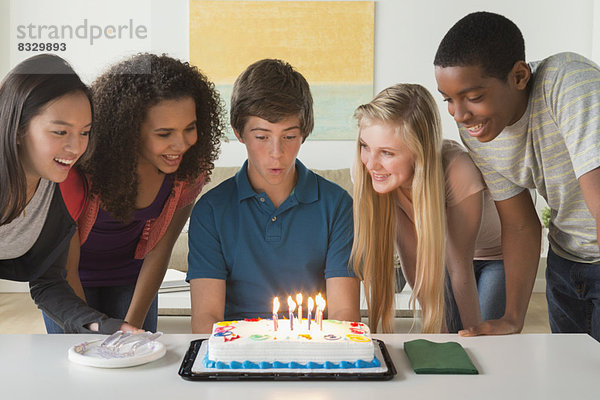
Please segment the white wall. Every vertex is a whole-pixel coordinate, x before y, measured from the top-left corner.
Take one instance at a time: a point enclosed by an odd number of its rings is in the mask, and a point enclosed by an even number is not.
[[[445,106],[437,92],[432,63],[438,45],[445,32],[459,19],[470,12],[484,10],[503,14],[515,22],[522,31],[525,39],[528,60],[536,60],[561,51],[575,51],[600,63],[600,0],[574,0],[567,2],[560,0],[505,0],[501,1],[481,0],[380,0],[375,2],[375,58],[374,89],[376,93],[388,86],[400,82],[413,82],[422,84],[432,92],[440,108],[445,136],[459,141],[456,126],[446,110]],[[351,163],[354,150],[353,141],[339,142],[308,142],[304,144],[299,157],[310,167],[324,169],[348,167]],[[228,143],[223,146],[223,154],[217,165],[223,166],[238,165],[243,161],[245,154],[244,148],[238,143]],[[592,30],[594,18],[596,22],[596,29]],[[592,52],[594,44],[596,51]]]
[[[402,1],[382,1],[376,2],[375,90],[378,91],[390,85],[400,81],[421,83],[429,89],[438,101],[443,121],[445,136],[459,140],[457,130],[438,93],[433,73],[432,62],[438,45],[444,35],[453,24],[465,15],[474,11],[490,11],[499,13],[509,18],[519,26],[525,39],[527,60],[536,60],[561,51],[574,51],[588,57],[592,57],[592,0],[535,0],[531,1],[515,0],[490,1],[462,0],[443,1],[423,0],[404,0]]]
[[[501,13],[514,21],[524,33],[528,60],[535,60],[560,51],[574,51],[600,62],[600,0],[529,0],[505,0],[501,1],[481,0],[380,0],[375,2],[375,93],[396,82],[418,82],[428,88],[439,102],[446,137],[458,139],[457,129],[437,94],[432,64],[436,48],[444,34],[458,19],[472,11],[485,10]],[[133,1],[105,0],[101,2],[88,0],[54,0],[50,2],[39,0],[0,0],[0,42],[0,74],[4,76],[10,65],[31,54],[17,53],[14,25],[37,18],[44,24],[80,23],[84,17],[97,24],[120,23],[132,18],[149,26],[149,40],[132,43],[114,40],[108,45],[81,46],[67,57],[88,82],[108,65],[126,54],[142,51],[163,52],[182,59],[188,59],[188,0],[137,0]],[[309,167],[323,169],[343,168],[350,165],[354,149],[353,141],[308,141],[301,150],[300,157]],[[241,165],[245,157],[245,148],[235,141],[222,146],[223,153],[216,165],[223,166]]]

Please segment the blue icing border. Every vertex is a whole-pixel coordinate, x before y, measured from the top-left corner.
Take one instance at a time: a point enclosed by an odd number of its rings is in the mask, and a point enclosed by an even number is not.
[[[344,361],[337,363],[327,361],[323,363],[313,362],[309,362],[305,364],[301,364],[297,362],[291,362],[287,363],[279,362],[264,362],[256,363],[248,361],[234,361],[230,363],[210,360],[208,358],[208,352],[206,352],[202,362],[204,367],[218,369],[339,369],[362,368],[370,368],[382,366],[380,362],[375,356],[371,362],[362,360],[358,360],[355,362]]]

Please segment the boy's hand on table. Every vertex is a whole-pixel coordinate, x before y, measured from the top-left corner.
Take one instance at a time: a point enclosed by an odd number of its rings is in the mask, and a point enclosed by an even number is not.
[[[488,320],[476,326],[465,329],[458,332],[459,336],[468,337],[483,335],[503,335],[520,333],[522,329],[522,324],[519,324],[507,318],[503,318],[495,320]]]

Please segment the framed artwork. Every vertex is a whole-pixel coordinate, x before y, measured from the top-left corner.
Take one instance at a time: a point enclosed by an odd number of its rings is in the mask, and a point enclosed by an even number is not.
[[[354,140],[356,136],[356,126],[352,117],[354,109],[359,105],[371,101],[373,94],[374,1],[318,1],[214,1],[190,0],[190,62],[199,67],[213,82],[228,105],[233,83],[239,74],[250,64],[263,58],[277,58],[288,62],[305,77],[310,84],[314,102],[315,128],[307,140]],[[228,137],[235,138],[231,130]]]

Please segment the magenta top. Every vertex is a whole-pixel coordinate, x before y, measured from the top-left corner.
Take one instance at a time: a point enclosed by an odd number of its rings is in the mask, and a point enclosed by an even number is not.
[[[155,199],[151,205],[143,209],[136,210],[132,221],[125,224],[112,218],[108,212],[100,208],[96,220],[86,241],[81,247],[79,267],[79,275],[83,287],[116,286],[135,284],[144,260],[134,258],[135,251],[147,220],[158,218],[172,189],[172,179],[167,175]]]

